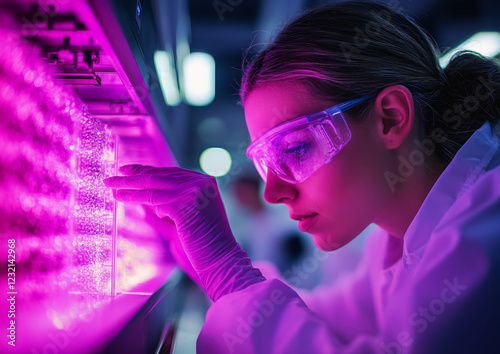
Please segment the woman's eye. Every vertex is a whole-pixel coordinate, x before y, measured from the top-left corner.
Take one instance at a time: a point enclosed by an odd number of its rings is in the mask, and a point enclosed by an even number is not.
[[[308,146],[308,144],[303,144],[295,146],[288,148],[286,151],[287,154],[293,154],[295,158],[296,157],[300,157],[304,156],[307,150]]]

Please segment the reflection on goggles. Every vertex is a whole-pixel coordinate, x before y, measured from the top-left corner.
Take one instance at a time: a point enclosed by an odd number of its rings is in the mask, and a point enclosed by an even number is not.
[[[269,169],[282,180],[292,183],[299,183],[311,176],[315,171],[328,162],[348,143],[351,137],[351,132],[341,111],[352,107],[374,96],[370,95],[332,107],[324,111],[291,120],[281,124],[273,128],[254,141],[247,149],[247,156],[252,159],[261,177],[266,181],[267,175]]]

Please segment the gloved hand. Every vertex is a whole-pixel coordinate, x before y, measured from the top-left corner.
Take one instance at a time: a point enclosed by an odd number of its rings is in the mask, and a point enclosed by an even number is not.
[[[118,201],[145,204],[154,206],[158,217],[171,219],[175,224],[180,242],[188,258],[210,298],[215,301],[221,296],[243,289],[252,284],[265,280],[260,271],[253,267],[247,255],[241,248],[232,234],[218,189],[215,178],[196,172],[175,167],[161,168],[138,165],[128,165],[120,168],[120,172],[127,176],[121,177],[113,177],[103,180],[106,186],[116,189],[115,197]]]

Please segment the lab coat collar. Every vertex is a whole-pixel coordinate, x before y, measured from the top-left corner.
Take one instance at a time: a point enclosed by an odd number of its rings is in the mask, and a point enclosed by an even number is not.
[[[404,235],[403,254],[403,262],[404,268],[416,262],[421,258],[432,235],[433,230],[445,214],[461,195],[471,187],[479,176],[483,174],[487,165],[491,161],[498,149],[499,143],[499,133],[500,123],[495,128],[487,122],[471,136],[457,153],[453,159],[437,180]]]

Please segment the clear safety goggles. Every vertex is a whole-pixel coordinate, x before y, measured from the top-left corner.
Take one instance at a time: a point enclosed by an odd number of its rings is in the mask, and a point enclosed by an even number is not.
[[[246,154],[253,162],[261,177],[266,181],[269,169],[279,178],[287,182],[295,184],[304,181],[322,166],[330,161],[351,139],[351,133],[342,112],[374,96],[374,94],[336,105],[320,112],[293,119],[278,125],[259,137],[248,146]]]

